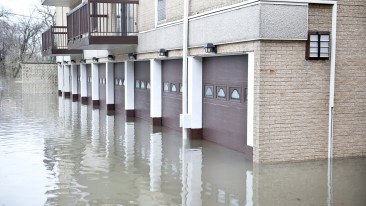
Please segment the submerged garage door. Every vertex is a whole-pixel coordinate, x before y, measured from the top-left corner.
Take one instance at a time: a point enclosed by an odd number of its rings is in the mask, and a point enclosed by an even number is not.
[[[99,92],[100,108],[102,109],[106,109],[106,64],[100,64],[98,65],[99,79]]]
[[[116,63],[114,66],[115,87],[114,91],[115,93],[115,110],[119,112],[124,112],[125,108],[124,106],[125,100],[124,102],[125,93],[125,89],[124,82],[125,84],[124,71],[124,63]]]
[[[247,87],[248,60],[247,55],[240,55],[236,56],[211,57],[203,59],[203,138],[212,141],[229,148],[242,152],[246,152],[248,148],[246,143],[247,121],[247,103],[246,99]]]
[[[182,112],[182,96],[181,92],[182,68],[182,59],[172,60],[162,61],[162,79],[163,83],[162,88],[163,88],[162,97],[162,125],[169,127],[176,130],[180,130],[179,121],[179,116]]]
[[[88,104],[91,105],[92,105],[92,87],[91,82],[92,78],[91,77],[91,64],[87,64],[86,66],[87,80],[87,90]]]
[[[146,120],[150,120],[150,62],[148,61],[142,61],[140,62],[135,62],[134,66],[135,84],[135,116]]]

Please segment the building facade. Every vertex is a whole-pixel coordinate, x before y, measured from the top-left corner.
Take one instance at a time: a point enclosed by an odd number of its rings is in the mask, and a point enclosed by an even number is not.
[[[238,151],[255,162],[272,162],[322,159],[330,157],[357,157],[366,155],[366,83],[365,67],[366,63],[366,2],[361,0],[290,0],[286,1],[270,0],[211,0],[207,1],[193,0],[88,0],[84,1],[70,0],[44,0],[42,5],[57,6],[57,25],[43,35],[44,55],[56,55],[59,67],[59,94],[109,111],[124,112],[129,116],[145,119],[155,125],[163,125],[176,130],[187,128],[191,138],[203,138]]]

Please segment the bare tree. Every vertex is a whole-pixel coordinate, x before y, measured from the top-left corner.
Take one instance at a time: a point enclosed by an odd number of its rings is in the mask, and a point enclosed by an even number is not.
[[[45,29],[54,24],[55,14],[53,10],[47,7],[35,7],[29,16],[23,16],[20,18],[16,18],[15,22],[9,20],[4,18],[0,19],[0,74],[10,76],[14,78],[18,76],[21,68],[21,63],[27,61],[41,61],[41,34]],[[12,15],[10,11],[0,8],[0,15],[4,17]]]

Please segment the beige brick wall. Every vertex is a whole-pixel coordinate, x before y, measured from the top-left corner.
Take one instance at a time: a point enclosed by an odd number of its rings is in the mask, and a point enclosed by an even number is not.
[[[294,161],[327,158],[328,130],[329,80],[330,61],[309,61],[305,60],[305,41],[260,41],[260,57],[259,64],[256,68],[255,81],[255,129],[253,158],[255,162],[265,162]],[[309,30],[315,30],[330,31],[331,27],[331,7],[327,6],[309,6]]]
[[[138,17],[137,21],[138,31],[140,32],[155,28],[155,1],[153,0],[139,0],[138,11]]]
[[[191,0],[190,3],[190,15],[194,15],[197,14],[211,10],[216,9],[223,7],[232,5],[238,3],[247,1],[249,0]]]
[[[338,0],[337,35],[336,75],[335,84],[334,131],[334,157],[366,156],[366,1],[362,0]]]

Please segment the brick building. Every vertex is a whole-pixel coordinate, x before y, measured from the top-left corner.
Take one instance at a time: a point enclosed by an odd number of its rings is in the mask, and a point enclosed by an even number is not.
[[[43,34],[43,54],[56,56],[59,64],[59,94],[84,103],[144,119],[155,125],[162,125],[178,130],[187,128],[192,138],[203,138],[241,152],[255,162],[270,162],[321,159],[331,157],[357,157],[366,155],[366,71],[366,0],[340,0],[336,1],[318,0],[185,0],[84,0],[43,0],[42,5],[57,6],[57,25]]]

